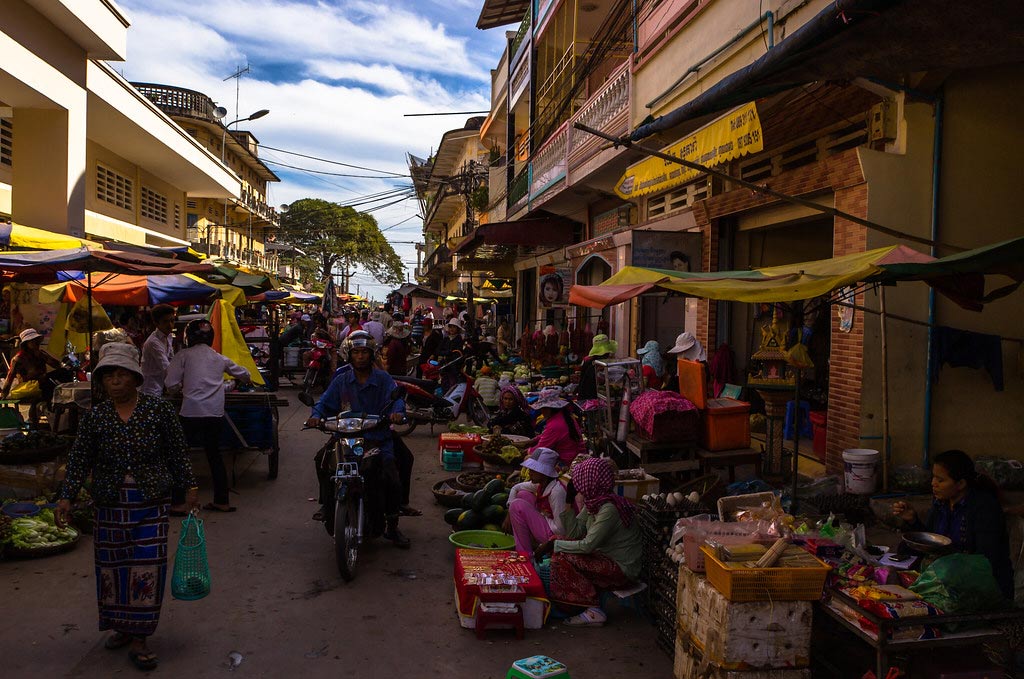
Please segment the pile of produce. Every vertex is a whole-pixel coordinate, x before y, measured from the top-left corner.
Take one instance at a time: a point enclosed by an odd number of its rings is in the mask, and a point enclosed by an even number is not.
[[[566,375],[561,377],[553,378],[547,378],[539,380],[536,386],[541,389],[546,388],[565,386],[569,383],[569,379]]]
[[[483,435],[489,433],[488,427],[469,424],[464,424],[453,422],[449,424],[449,432],[453,433],[474,434],[478,434]]]
[[[478,529],[500,531],[507,513],[508,494],[506,490],[505,482],[500,479],[492,479],[483,489],[466,495],[462,501],[462,507],[445,512],[443,519],[457,531]]]
[[[504,464],[513,465],[521,463],[523,458],[523,451],[511,443],[511,440],[501,435],[495,435],[481,445],[479,451],[484,458],[491,457],[491,459],[500,458]]]
[[[41,431],[37,430],[29,432],[15,432],[0,439],[0,463],[9,464],[29,464],[39,461],[45,461],[54,457],[68,447],[73,440],[73,437],[58,435],[48,431]],[[53,454],[45,455],[43,460],[37,460],[37,453],[48,451]]]
[[[515,367],[513,371],[513,379],[529,379],[531,375],[530,370],[528,366],[524,364],[520,364]]]
[[[0,535],[6,534],[5,538],[9,546],[23,550],[31,550],[63,546],[76,540],[79,535],[78,531],[70,527],[62,529],[56,527],[52,510],[48,508],[34,516],[10,520],[8,530],[0,530]]]

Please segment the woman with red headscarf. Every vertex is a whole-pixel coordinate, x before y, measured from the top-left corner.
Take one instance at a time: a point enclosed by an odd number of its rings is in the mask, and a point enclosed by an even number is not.
[[[538,558],[551,552],[551,599],[556,603],[586,609],[564,622],[572,626],[601,626],[608,618],[599,605],[599,590],[612,590],[631,586],[639,574],[641,563],[641,537],[634,515],[634,507],[630,501],[613,493],[614,473],[609,461],[601,458],[590,458],[580,462],[573,468],[571,480],[566,490],[567,509],[561,515],[566,537],[550,540],[538,546],[534,553]],[[574,500],[578,492],[583,507],[577,514]]]

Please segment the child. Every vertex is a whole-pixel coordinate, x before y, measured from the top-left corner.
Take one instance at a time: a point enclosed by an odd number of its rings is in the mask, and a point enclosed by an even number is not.
[[[509,494],[508,513],[503,528],[506,533],[511,532],[514,536],[517,551],[532,555],[535,544],[541,544],[556,536],[565,535],[560,516],[565,508],[565,489],[559,480],[556,466],[559,460],[558,453],[552,449],[539,447],[521,465],[528,470],[530,481],[519,483],[512,488]]]

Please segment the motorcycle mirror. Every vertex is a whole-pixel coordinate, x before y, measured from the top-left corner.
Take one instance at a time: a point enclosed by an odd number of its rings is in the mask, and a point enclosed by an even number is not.
[[[300,402],[308,407],[312,407],[315,403],[312,395],[307,392],[300,392],[297,397]]]
[[[390,395],[390,399],[395,400],[404,399],[407,395],[407,389],[401,385],[397,385]]]

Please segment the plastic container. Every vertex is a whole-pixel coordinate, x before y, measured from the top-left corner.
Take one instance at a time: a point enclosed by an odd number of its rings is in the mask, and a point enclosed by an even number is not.
[[[879,451],[871,449],[845,449],[842,455],[844,466],[846,491],[853,494],[868,495],[875,492],[877,484],[877,469],[880,456]]]
[[[303,348],[301,347],[283,347],[284,365],[285,368],[296,368],[300,366],[300,359]]]
[[[813,435],[813,444],[812,448],[815,455],[823,462],[825,458],[827,437],[827,411],[819,411],[817,412],[811,412],[809,416],[811,422]]]
[[[764,568],[751,568],[743,566],[733,568],[717,559],[711,549],[703,545],[700,550],[704,553],[708,581],[728,600],[736,602],[763,601],[815,601],[820,599],[830,567],[815,557],[819,567],[788,568],[784,567]]]
[[[485,550],[513,550],[515,546],[514,537],[501,532],[484,530],[467,530],[453,533],[449,536],[449,541],[458,548]]]
[[[708,451],[717,451],[750,448],[750,403],[724,398],[707,400],[707,406],[703,414],[702,445]]]
[[[453,472],[454,471],[461,471],[463,463],[463,452],[460,450],[444,450],[442,453],[442,464],[445,471]]]
[[[680,358],[677,360],[678,380],[680,394],[692,402],[700,410],[705,410],[707,403],[707,382],[704,364]]]

